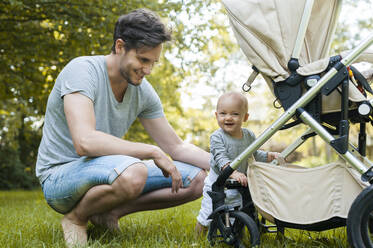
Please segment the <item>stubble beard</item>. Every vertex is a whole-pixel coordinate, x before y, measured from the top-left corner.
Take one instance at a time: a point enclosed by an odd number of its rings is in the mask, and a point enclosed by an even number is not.
[[[140,84],[135,84],[131,79],[129,75],[129,73],[128,73],[122,69],[120,69],[120,73],[121,75],[127,83],[134,86],[138,86]]]

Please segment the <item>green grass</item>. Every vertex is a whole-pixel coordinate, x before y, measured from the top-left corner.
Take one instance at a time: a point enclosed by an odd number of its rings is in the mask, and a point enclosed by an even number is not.
[[[195,219],[199,210],[200,200],[177,207],[163,210],[137,213],[124,217],[120,221],[121,234],[115,235],[93,227],[89,225],[88,229],[89,239],[89,247],[93,248],[104,247],[137,247],[141,248],[174,247],[211,247],[205,237],[195,238],[194,232]],[[33,191],[0,191],[0,247],[18,248],[55,247],[64,247],[62,230],[60,224],[61,215],[52,210],[46,203],[40,190]],[[261,237],[263,247],[348,247],[345,228],[339,228],[328,231],[320,232],[311,232],[286,229],[285,236],[280,238],[273,234],[264,234]],[[222,243],[213,247],[228,247]]]

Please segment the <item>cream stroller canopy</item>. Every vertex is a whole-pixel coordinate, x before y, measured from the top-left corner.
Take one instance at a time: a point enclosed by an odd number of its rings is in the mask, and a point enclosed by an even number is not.
[[[315,0],[312,9],[307,6],[308,2],[304,0],[222,0],[228,14],[230,22],[238,43],[250,62],[263,74],[269,77],[275,82],[283,81],[290,75],[288,67],[288,62],[292,57],[298,59],[300,66],[296,71],[301,75],[308,75],[318,73],[325,70],[329,62],[329,58],[323,59],[329,55],[331,40],[334,33],[341,5],[341,1],[335,0]],[[364,53],[362,60],[373,62],[373,51]]]

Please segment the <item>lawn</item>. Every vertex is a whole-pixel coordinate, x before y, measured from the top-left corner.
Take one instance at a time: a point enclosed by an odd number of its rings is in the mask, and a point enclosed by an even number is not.
[[[106,232],[89,225],[88,229],[89,237],[89,247],[93,248],[104,247],[137,247],[142,248],[159,247],[211,247],[205,237],[195,238],[193,233],[195,221],[199,208],[200,200],[192,202],[178,207],[163,210],[143,212],[130,215],[121,219],[120,226],[122,233],[118,235]],[[60,224],[61,215],[53,211],[46,203],[40,190],[33,191],[0,191],[0,247],[19,248],[54,247],[64,247],[63,236]],[[340,228],[322,232],[311,232],[286,229],[284,238],[276,238],[276,234],[265,234],[261,235],[262,247],[348,247],[345,228]],[[213,247],[230,247],[222,244]]]

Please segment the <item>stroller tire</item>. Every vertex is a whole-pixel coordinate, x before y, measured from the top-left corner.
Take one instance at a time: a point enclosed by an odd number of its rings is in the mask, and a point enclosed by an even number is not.
[[[229,215],[235,219],[233,224],[232,231],[236,238],[235,247],[239,248],[242,247],[255,247],[259,246],[260,242],[260,235],[257,224],[253,219],[243,212],[239,211],[234,211]]]
[[[373,222],[373,218],[371,214],[373,210],[373,184],[363,190],[354,201],[349,211],[347,221],[347,232],[348,240],[351,246],[357,248],[366,247],[373,248],[373,244],[370,237],[370,231],[370,227]]]
[[[239,248],[244,247],[255,247],[259,246],[260,242],[260,236],[259,231],[257,225],[254,220],[245,213],[241,211],[229,211],[229,212],[222,212],[216,216],[211,223],[208,234],[208,238],[210,245],[214,245],[217,242],[224,242],[229,245]],[[226,215],[228,213],[229,215],[230,223],[230,227],[226,227],[225,223]]]

